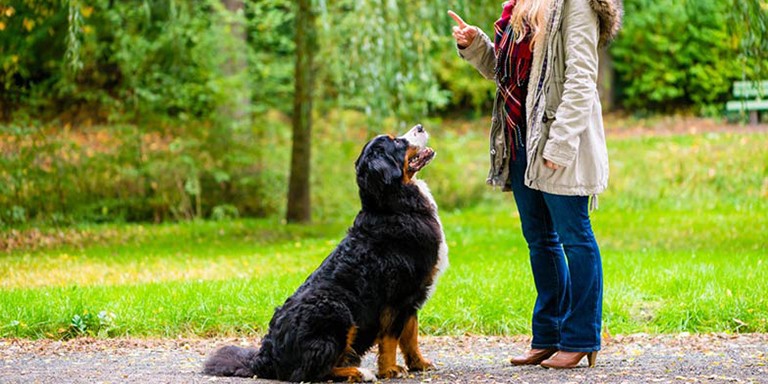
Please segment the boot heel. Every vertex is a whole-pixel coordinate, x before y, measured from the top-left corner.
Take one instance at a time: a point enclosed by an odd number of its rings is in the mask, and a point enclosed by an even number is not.
[[[588,359],[588,364],[589,368],[594,368],[595,366],[596,359],[597,355],[597,351],[593,351],[593,352],[588,353],[587,357]]]

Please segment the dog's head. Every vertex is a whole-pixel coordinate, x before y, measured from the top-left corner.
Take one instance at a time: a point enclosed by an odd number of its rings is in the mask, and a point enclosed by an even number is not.
[[[436,153],[426,145],[429,135],[421,125],[416,125],[404,135],[397,137],[390,135],[379,135],[368,142],[364,147],[355,164],[357,177],[357,182],[360,189],[361,197],[367,196],[381,200],[388,194],[395,192],[404,186],[410,184],[414,175],[430,162]]]

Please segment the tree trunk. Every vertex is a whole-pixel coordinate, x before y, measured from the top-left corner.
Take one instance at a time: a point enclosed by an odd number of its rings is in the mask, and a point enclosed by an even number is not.
[[[598,78],[597,85],[603,112],[607,112],[612,111],[615,107],[615,102],[614,71],[612,58],[606,47],[601,47],[599,53],[599,59]]]
[[[298,0],[297,4],[295,41],[296,45],[295,83],[294,104],[292,120],[293,130],[293,137],[288,195],[287,222],[309,222],[311,218],[310,189],[310,177],[312,106],[312,98],[314,82],[313,62],[317,44],[315,24],[316,16],[311,5],[312,0]]]

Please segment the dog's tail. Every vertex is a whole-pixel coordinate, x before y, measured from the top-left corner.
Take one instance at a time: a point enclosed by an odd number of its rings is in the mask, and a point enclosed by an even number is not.
[[[218,376],[257,377],[265,379],[273,379],[268,359],[267,354],[252,348],[242,348],[234,346],[225,346],[215,351],[204,363],[203,373],[209,375]]]

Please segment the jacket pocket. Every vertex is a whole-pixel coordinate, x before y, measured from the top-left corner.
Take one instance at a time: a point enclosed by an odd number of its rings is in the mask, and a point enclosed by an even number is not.
[[[564,79],[561,77],[553,76],[550,80],[547,89],[547,103],[545,109],[545,120],[551,121],[555,119],[557,110],[562,101],[562,99],[564,88]],[[542,121],[545,123],[548,121]]]
[[[546,110],[549,118],[554,118],[557,110],[562,100],[565,78],[565,53],[562,39],[562,35],[558,29],[553,41],[553,51],[551,75],[546,89],[547,95],[547,101]]]
[[[532,143],[536,147],[529,150],[528,157],[527,175],[530,180],[537,180],[550,174],[551,170],[544,166],[543,153],[545,144],[547,140],[551,126],[555,119],[555,113],[548,108],[543,112],[542,123],[540,126],[540,132],[539,139]]]

